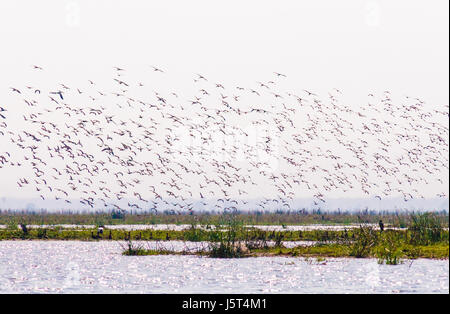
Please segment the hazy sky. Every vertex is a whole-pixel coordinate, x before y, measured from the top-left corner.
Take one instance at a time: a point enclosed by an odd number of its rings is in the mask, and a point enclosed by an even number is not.
[[[449,2],[445,0],[420,1],[410,0],[380,1],[344,0],[296,1],[234,0],[224,1],[202,0],[131,1],[95,0],[77,1],[45,0],[39,1],[1,0],[0,5],[0,101],[7,101],[10,94],[9,86],[25,86],[32,77],[31,65],[36,64],[45,68],[46,75],[55,78],[51,84],[84,82],[88,79],[99,80],[111,80],[112,66],[124,67],[136,76],[140,69],[153,65],[163,68],[168,76],[167,80],[176,91],[192,92],[192,77],[200,72],[212,80],[236,86],[268,79],[276,71],[287,74],[286,89],[309,89],[324,93],[335,87],[343,90],[351,103],[366,99],[368,92],[393,91],[397,96],[409,95],[422,98],[431,106],[449,104]],[[8,190],[7,180],[0,179],[2,191]]]
[[[449,2],[445,0],[420,1],[412,0],[378,1],[344,0],[297,1],[233,0],[225,1],[203,0],[130,1],[98,0],[75,1],[47,0],[38,1],[4,0],[0,2],[0,34],[1,38],[0,61],[0,85],[3,89],[12,82],[23,82],[23,75],[31,64],[39,64],[64,77],[100,75],[113,65],[129,67],[146,64],[159,65],[167,71],[191,78],[193,73],[199,72],[222,81],[254,81],[266,74],[277,71],[288,74],[293,82],[304,88],[325,89],[336,87],[365,94],[367,90],[388,89],[401,93],[415,93],[433,102],[448,103],[449,63]]]

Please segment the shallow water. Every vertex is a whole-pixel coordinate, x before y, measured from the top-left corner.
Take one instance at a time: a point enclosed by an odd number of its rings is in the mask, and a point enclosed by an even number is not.
[[[0,293],[449,293],[449,260],[429,260],[421,259],[395,266],[380,265],[373,259],[328,259],[323,263],[314,259],[275,257],[267,257],[236,259],[215,259],[193,256],[121,256],[121,245],[117,242],[43,241],[0,241]],[[185,244],[173,241],[172,247],[176,249]]]

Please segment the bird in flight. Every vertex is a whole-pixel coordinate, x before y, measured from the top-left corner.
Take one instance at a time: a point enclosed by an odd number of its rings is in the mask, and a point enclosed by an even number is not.
[[[123,81],[119,80],[115,78],[113,79],[118,83],[122,85],[124,85],[128,87],[129,85]]]
[[[307,90],[302,90],[308,94],[308,96],[316,96],[318,95],[314,93]]]
[[[277,75],[277,77],[287,77],[285,76],[287,75],[283,74],[277,72],[274,72],[275,75]]]
[[[276,203],[294,209],[293,199],[297,190],[309,189],[314,199],[314,206],[325,206],[326,191],[338,190],[344,193],[357,187],[363,192],[374,196],[373,203],[377,203],[401,187],[425,182],[433,175],[438,179],[448,167],[448,127],[437,119],[448,118],[448,106],[440,110],[428,110],[412,97],[404,104],[395,105],[382,99],[377,106],[375,97],[371,96],[369,106],[350,108],[336,97],[337,89],[324,102],[312,91],[280,91],[274,81],[254,80],[254,86],[242,87],[210,82],[202,74],[192,74],[203,86],[193,95],[186,96],[171,91],[155,91],[155,96],[144,95],[146,89],[142,87],[136,95],[132,89],[139,84],[139,79],[127,78],[125,83],[118,76],[122,68],[109,66],[113,73],[106,90],[90,80],[81,86],[67,86],[60,84],[47,90],[44,86],[10,87],[20,106],[22,99],[27,105],[16,132],[8,131],[11,142],[24,151],[25,162],[30,165],[36,180],[18,181],[19,188],[36,181],[36,191],[44,191],[42,184],[59,199],[63,195],[68,198],[73,190],[83,192],[82,204],[93,207],[99,199],[104,205],[120,209],[114,200],[129,199],[128,206],[138,211],[149,200],[141,197],[137,190],[146,184],[153,196],[153,211],[164,204],[189,210],[192,206],[185,200],[198,194],[203,206],[215,201],[217,207],[231,209],[230,203],[239,201],[231,199],[234,187],[239,194],[248,194],[245,187],[265,181],[273,186],[273,200],[267,199],[263,204]],[[194,143],[215,145],[215,135],[218,131],[225,144],[229,136],[246,136],[240,145],[223,145],[217,152],[181,145],[185,135]],[[273,130],[262,136],[255,149],[245,138],[253,137],[238,123],[227,122],[242,119],[257,127],[274,126]],[[4,128],[10,128],[9,115],[11,107],[2,104],[0,111],[0,135],[6,140]],[[266,158],[283,161],[279,176],[275,176],[266,170],[270,166]],[[233,163],[239,153],[248,166],[242,168]],[[189,183],[191,178],[198,180],[199,190],[194,192]],[[56,106],[38,106],[40,100],[49,102],[48,96]],[[67,191],[56,188],[50,181],[71,187]],[[7,161],[0,148],[0,169]],[[399,147],[398,152],[390,154],[389,150],[397,142]],[[387,180],[372,182],[372,174]],[[276,72],[269,73],[273,78],[287,75]],[[415,193],[406,199],[416,198],[417,190],[411,190]],[[159,68],[153,67],[154,72],[165,72]],[[420,170],[413,172],[407,170],[413,167]],[[97,145],[91,145],[90,139],[97,141]],[[53,164],[48,156],[59,161]],[[295,123],[297,118],[304,118],[300,123]],[[169,204],[165,197],[175,200]],[[275,144],[280,146],[278,151],[273,148]],[[259,158],[260,149],[265,158]],[[42,198],[48,199],[48,195],[43,193]],[[135,202],[128,198],[136,196]],[[152,153],[148,157],[143,152]],[[448,197],[443,193],[438,197]],[[370,153],[365,150],[370,146]]]
[[[64,99],[63,96],[63,92],[61,91],[57,91],[55,92],[51,92],[49,93],[59,95],[62,100]]]
[[[206,81],[208,80],[203,76],[197,73],[198,79],[198,80],[202,79]]]
[[[153,68],[155,72],[159,72],[164,73],[164,71],[154,66],[151,67]]]

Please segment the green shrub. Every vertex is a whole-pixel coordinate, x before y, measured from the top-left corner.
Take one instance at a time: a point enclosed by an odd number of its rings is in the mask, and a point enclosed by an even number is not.
[[[350,242],[350,256],[355,256],[353,257],[361,258],[369,256],[373,248],[377,245],[378,241],[378,232],[373,228],[369,226],[360,226],[360,228],[354,231],[355,239]]]
[[[375,249],[375,254],[378,259],[378,264],[396,265],[401,263],[401,257],[404,255],[401,248],[402,246],[400,234],[396,232],[385,231],[382,235],[378,245]]]
[[[224,213],[219,222],[214,230],[209,232],[209,251],[208,253],[209,257],[218,258],[237,258],[246,256],[249,253],[245,242],[241,241],[239,237],[245,233],[243,222],[236,218],[236,213]]]

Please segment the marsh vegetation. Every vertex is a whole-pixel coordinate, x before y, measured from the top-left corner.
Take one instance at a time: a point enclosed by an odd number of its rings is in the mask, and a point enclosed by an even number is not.
[[[182,215],[128,214],[124,212],[96,213],[40,213],[0,212],[0,223],[5,226],[0,230],[0,240],[71,240],[94,241],[104,240],[117,241],[125,240],[127,245],[123,247],[123,255],[164,255],[168,254],[199,255],[217,258],[236,258],[256,256],[300,256],[324,258],[331,257],[377,258],[379,262],[392,265],[401,263],[403,259],[428,258],[449,258],[449,248],[448,213],[442,213],[379,213],[361,212],[356,214],[342,213],[325,214],[321,213],[286,212],[282,213],[242,213],[238,212],[190,214]],[[129,230],[103,227],[107,223],[113,225],[132,223],[145,226],[160,223],[188,224],[188,227],[175,230],[142,229],[138,230]],[[208,244],[200,249],[194,250],[187,249],[176,253],[165,245],[173,240],[189,242],[203,242]],[[331,230],[323,228],[292,231],[287,227],[291,224],[303,224],[320,221],[322,225],[344,224],[344,228]],[[312,245],[299,245],[287,248],[283,244],[290,241],[310,241]],[[156,248],[144,248],[141,241],[151,241],[158,244]],[[277,231],[257,228],[264,225],[278,225]],[[380,230],[376,223],[382,219],[387,227]],[[64,228],[55,224],[72,223],[74,228]],[[82,226],[91,222],[91,227]],[[347,223],[357,224],[352,226]]]
[[[263,256],[301,256],[322,258],[329,257],[377,258],[380,264],[395,265],[401,263],[403,259],[430,258],[444,259],[449,257],[449,232],[439,221],[438,217],[431,213],[411,215],[412,223],[405,229],[388,229],[383,231],[372,226],[361,225],[357,229],[334,232],[319,230],[307,233],[307,238],[316,240],[314,245],[287,248],[283,245],[283,241],[303,239],[306,232],[299,232],[294,238],[291,232],[267,232],[259,230],[252,230],[245,227],[242,222],[233,214],[223,215],[222,221],[214,229],[207,232],[207,237],[198,236],[197,240],[207,240],[209,244],[208,248],[193,252],[179,252],[175,254],[191,254],[204,255],[214,258],[233,258]],[[124,251],[125,255],[151,255],[158,254],[158,250],[147,250],[140,248],[137,254],[131,254],[132,250]],[[161,254],[171,254],[168,249],[160,249]],[[189,234],[198,234],[193,226]]]
[[[108,225],[141,224],[149,225],[164,224],[186,224],[215,225],[223,221],[223,212],[211,211],[195,211],[178,213],[166,211],[156,213],[152,211],[119,211],[115,210],[94,212],[88,211],[54,211],[50,212],[45,210],[26,211],[16,210],[0,210],[0,225],[15,225],[22,223],[29,225],[59,225],[63,224],[78,225]],[[400,211],[396,212],[367,210],[355,211],[341,211],[327,212],[319,209],[315,210],[300,209],[302,210],[253,211],[237,211],[233,213],[237,220],[246,225],[311,225],[315,224],[328,225],[338,225],[366,223],[372,223],[377,224],[380,219],[388,225],[393,227],[404,228],[412,224],[417,213]],[[448,211],[430,214],[441,224],[448,227],[449,221]]]

